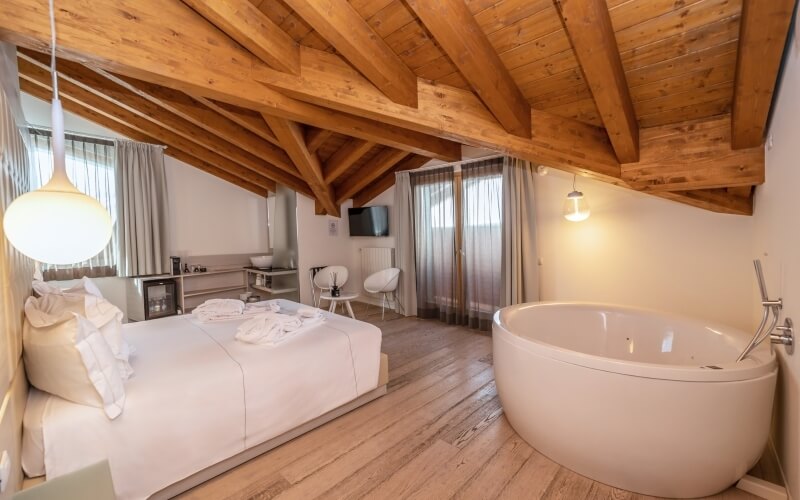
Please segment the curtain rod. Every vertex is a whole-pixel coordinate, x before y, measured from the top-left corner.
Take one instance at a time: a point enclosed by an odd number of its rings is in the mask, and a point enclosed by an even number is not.
[[[65,130],[65,134],[93,139],[113,142],[118,140],[122,140],[130,142],[138,142],[144,144],[166,148],[167,146],[160,144],[150,143],[139,141],[132,141],[129,139],[120,139],[89,133]],[[26,128],[44,131],[52,133],[52,128],[43,126],[28,124]]]
[[[445,163],[421,167],[410,171],[410,172],[414,172],[430,170],[440,168],[450,167],[454,167],[462,165],[467,163],[471,163],[481,161],[486,161],[494,159],[501,158],[508,156],[503,154],[493,154],[482,157],[468,159],[455,162]]]

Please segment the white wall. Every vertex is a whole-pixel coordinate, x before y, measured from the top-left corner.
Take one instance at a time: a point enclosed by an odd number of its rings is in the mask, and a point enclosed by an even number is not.
[[[300,299],[302,303],[312,304],[309,269],[313,267],[331,265],[344,265],[352,272],[352,255],[354,251],[349,233],[349,226],[347,218],[347,208],[352,207],[352,202],[348,201],[341,206],[342,218],[315,215],[315,205],[313,200],[301,194],[297,194],[298,266],[300,289]],[[360,291],[359,283],[351,277],[343,288],[348,291]],[[329,236],[328,221],[338,221],[338,231],[336,236]]]
[[[170,254],[178,256],[256,253],[268,251],[266,199],[219,179],[171,157],[164,157],[167,176],[171,231]],[[22,108],[29,124],[50,127],[50,104],[22,93]],[[68,131],[113,138],[125,138],[112,131],[65,111],[65,127]],[[120,278],[101,278],[94,280],[106,297],[125,312],[127,308],[125,280]],[[65,281],[60,285],[67,288],[73,281]]]
[[[769,134],[773,144],[766,152],[766,183],[757,188],[754,221],[753,253],[763,260],[768,288],[772,297],[781,296],[784,301],[783,315],[800,323],[800,208],[800,140],[800,43],[796,32],[784,65],[782,80],[775,104]],[[800,351],[789,357],[781,346],[777,350],[780,363],[780,371],[774,440],[792,498],[800,499]],[[757,300],[754,293],[753,304]]]
[[[694,316],[749,330],[752,324],[752,300],[753,280],[751,258],[752,218],[717,214],[580,177],[576,185],[586,196],[592,211],[590,218],[580,223],[569,222],[562,216],[562,206],[568,192],[572,190],[572,175],[550,169],[549,175],[537,177],[536,197],[539,248],[541,261],[541,295],[543,300],[576,300],[614,303],[638,306]]]
[[[170,245],[173,255],[183,256],[256,253],[268,251],[266,198],[251,193],[173,158],[165,156],[165,166],[167,174],[171,235]]]

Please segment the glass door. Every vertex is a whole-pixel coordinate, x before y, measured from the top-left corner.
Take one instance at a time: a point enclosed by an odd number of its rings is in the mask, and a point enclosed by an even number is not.
[[[168,280],[157,280],[147,281],[143,282],[145,307],[145,319],[147,320],[170,316],[177,314],[177,306],[176,283],[172,278]]]

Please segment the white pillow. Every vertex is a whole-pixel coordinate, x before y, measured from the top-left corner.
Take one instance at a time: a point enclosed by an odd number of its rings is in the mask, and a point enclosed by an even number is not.
[[[66,293],[77,293],[87,295],[92,295],[100,298],[104,298],[100,290],[94,282],[89,277],[83,276],[80,281],[71,287],[66,289],[62,289],[54,284],[40,280],[34,280],[32,284],[34,290],[41,296],[49,294],[62,295]]]
[[[37,388],[76,403],[103,408],[107,416],[113,419],[121,414],[125,401],[123,382],[118,370],[116,361],[109,345],[94,324],[80,315],[64,310],[57,314],[51,314],[39,308],[39,299],[29,297],[25,304],[26,319],[23,330],[23,353],[28,379]]]
[[[57,316],[66,311],[72,312],[80,315],[92,322],[102,333],[118,362],[121,377],[126,380],[134,373],[129,361],[132,350],[122,335],[122,322],[123,314],[121,310],[97,294],[91,292],[92,287],[97,288],[88,278],[84,278],[81,283],[67,290],[62,290],[47,283],[39,281],[34,282],[34,288],[41,296],[38,300],[38,308],[48,314]]]

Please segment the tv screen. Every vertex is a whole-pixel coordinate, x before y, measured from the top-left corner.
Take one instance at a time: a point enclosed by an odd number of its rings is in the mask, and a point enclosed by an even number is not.
[[[389,236],[389,231],[388,210],[388,206],[370,206],[372,207],[352,208],[348,208],[350,236]]]

